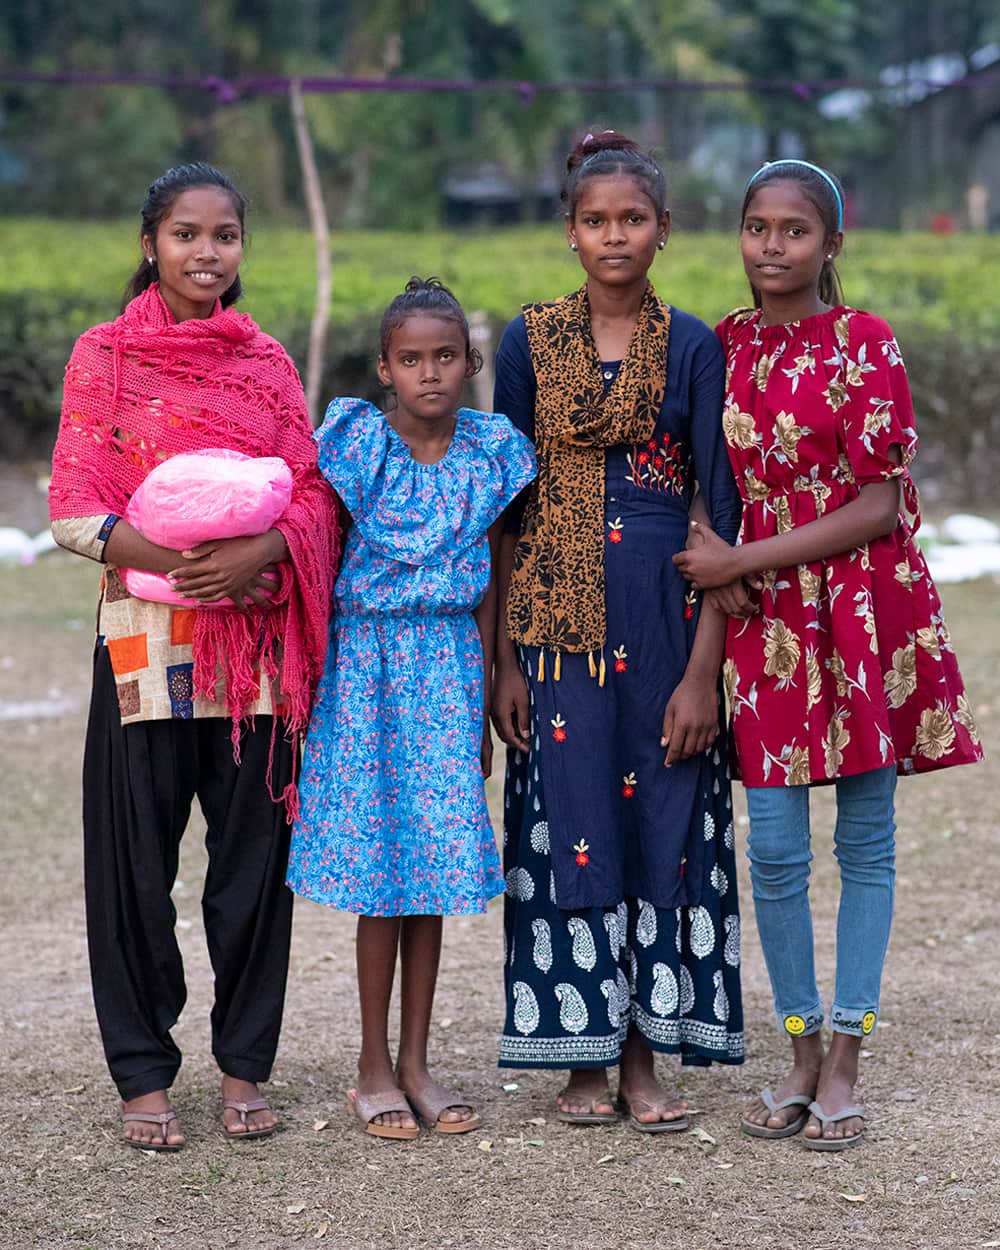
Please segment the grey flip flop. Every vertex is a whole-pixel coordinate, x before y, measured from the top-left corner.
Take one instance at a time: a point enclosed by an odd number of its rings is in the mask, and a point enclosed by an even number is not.
[[[851,1137],[830,1139],[805,1137],[802,1142],[807,1149],[825,1152],[837,1152],[857,1146],[865,1136],[866,1128]],[[809,1103],[809,1111],[820,1123],[823,1132],[828,1126],[853,1117],[864,1119],[865,1113],[862,1105],[853,1104],[832,1115],[827,1115],[816,1101]]]
[[[741,1117],[740,1130],[749,1136],[767,1139],[778,1139],[793,1136],[803,1129],[808,1119],[808,1109],[811,1103],[810,1096],[803,1094],[793,1094],[780,1101],[776,1100],[769,1086],[760,1091],[760,1096],[771,1115],[792,1106],[802,1106],[802,1112],[782,1128],[775,1129],[753,1123]]]
[[[643,1133],[661,1133],[678,1132],[686,1130],[690,1127],[690,1120],[685,1114],[670,1120],[660,1120],[647,1123],[639,1120],[632,1111],[631,1105],[622,1099],[618,1104],[621,1111],[628,1116],[630,1127],[636,1131]],[[660,1110],[656,1103],[648,1103],[640,1099],[641,1105],[651,1110]]]
[[[592,1111],[588,1113],[573,1113],[559,1109],[556,1114],[556,1119],[562,1123],[582,1125],[594,1125],[615,1124],[619,1122],[619,1114],[615,1111],[608,1113],[599,1113]],[[606,1102],[614,1107],[615,1103],[609,1088],[589,1099],[592,1109],[596,1104]]]

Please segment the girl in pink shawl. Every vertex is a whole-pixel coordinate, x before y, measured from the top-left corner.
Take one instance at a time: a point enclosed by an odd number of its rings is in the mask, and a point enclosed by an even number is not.
[[[84,766],[85,890],[93,990],[106,1057],[122,1100],[125,1141],[142,1149],[178,1150],[185,1140],[168,1095],[182,1058],[170,1034],[186,997],[171,900],[180,840],[196,795],[207,822],[208,865],[202,908],[217,992],[211,1018],[213,1054],[221,1070],[222,1131],[238,1140],[268,1135],[278,1123],[257,1086],[269,1076],[279,1033],[287,968],[292,898],[284,885],[298,733],[305,727],[325,651],[328,608],[339,542],[335,499],[316,468],[316,452],[299,377],[283,348],[231,305],[239,298],[246,201],[226,176],[205,164],[170,169],[152,184],[142,211],[142,261],[127,290],[128,303],[119,319],[90,329],[78,340],[66,371],[63,411],[53,462],[50,504],[54,535],[61,546],[104,563]],[[155,545],[122,518],[131,495],[153,467],[175,454],[210,448],[283,458],[293,475],[291,503],[272,529],[260,535],[209,541],[182,552]],[[125,587],[120,567],[166,574],[195,607],[181,607],[133,598]]]

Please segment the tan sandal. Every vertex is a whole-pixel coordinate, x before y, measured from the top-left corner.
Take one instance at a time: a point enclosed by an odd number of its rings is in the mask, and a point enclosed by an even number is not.
[[[482,1122],[474,1107],[459,1094],[448,1091],[439,1086],[433,1085],[427,1092],[422,1094],[412,1091],[408,1095],[410,1102],[424,1122],[437,1133],[451,1135],[469,1132],[480,1127]],[[441,1121],[440,1116],[446,1110],[466,1107],[471,1111],[472,1115],[462,1120],[450,1121]]]
[[[167,1127],[170,1122],[178,1119],[176,1112],[171,1106],[160,1112],[123,1112],[121,1117],[123,1123],[135,1122],[156,1124],[160,1126],[162,1138],[161,1142],[144,1142],[127,1137],[122,1137],[127,1145],[134,1148],[159,1152],[177,1152],[182,1148],[182,1144],[172,1144],[167,1141]]]
[[[396,1089],[369,1095],[360,1094],[356,1089],[350,1089],[347,1096],[349,1109],[362,1126],[367,1134],[383,1138],[397,1140],[414,1140],[419,1134],[418,1126],[408,1128],[374,1122],[378,1116],[394,1112],[413,1116],[413,1110],[402,1090]]]
[[[227,1099],[223,1099],[223,1110],[231,1109],[239,1113],[241,1126],[246,1126],[248,1113],[263,1110],[271,1110],[266,1098],[259,1098],[249,1101],[242,1101]],[[233,1140],[248,1140],[269,1137],[275,1132],[277,1124],[267,1128],[253,1129],[246,1129],[240,1132],[235,1131],[223,1122],[223,1133],[226,1138]]]

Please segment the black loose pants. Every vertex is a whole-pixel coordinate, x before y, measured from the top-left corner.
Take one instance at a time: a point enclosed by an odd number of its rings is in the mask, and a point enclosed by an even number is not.
[[[174,931],[176,912],[170,896],[178,867],[179,847],[195,796],[207,821],[208,866],[202,901],[204,923],[215,980],[215,1001],[211,1016],[213,1055],[224,1074],[257,1083],[268,1078],[277,1046],[284,1000],[291,927],[292,895],[284,884],[290,835],[283,802],[272,802],[266,781],[273,719],[261,716],[241,733],[241,764],[234,762],[229,718],[175,719],[121,724],[114,678],[106,647],[97,646],[84,763],[84,863],[88,939],[95,1006],[108,1065],[123,1101],[172,1086],[182,1057],[170,1034],[187,997],[182,962]],[[279,727],[273,738],[272,791],[278,795],[293,775],[293,749]]]

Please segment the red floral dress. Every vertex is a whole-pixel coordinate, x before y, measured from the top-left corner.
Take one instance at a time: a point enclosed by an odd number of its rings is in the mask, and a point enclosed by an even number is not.
[[[746,621],[730,618],[725,675],[740,773],[746,786],[793,785],[827,781],[895,764],[900,773],[912,773],[980,760],[983,753],[936,590],[914,536],[919,524],[918,498],[907,467],[918,446],[906,373],[890,326],[870,313],[842,307],[786,325],[763,326],[761,311],[737,310],[716,328],[727,356],[727,390],[723,418],[724,434],[744,504],[741,542],[760,540],[805,524],[857,497],[862,485],[894,477],[901,479],[903,505],[897,529],[867,546],[804,565],[765,572],[759,614]],[[892,445],[900,447],[902,465],[889,458]]]

